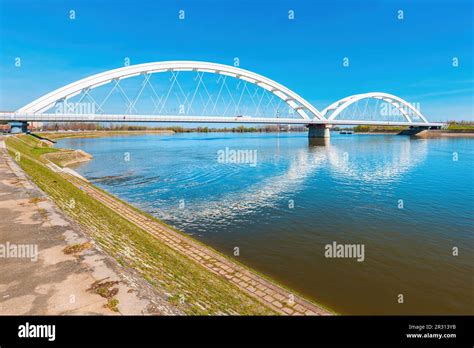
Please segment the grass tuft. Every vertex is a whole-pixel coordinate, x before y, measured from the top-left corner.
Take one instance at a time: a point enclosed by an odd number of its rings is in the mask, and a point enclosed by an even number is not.
[[[66,254],[77,254],[82,252],[83,251],[92,247],[92,245],[90,242],[86,242],[86,243],[79,244],[75,244],[68,246],[62,250]]]

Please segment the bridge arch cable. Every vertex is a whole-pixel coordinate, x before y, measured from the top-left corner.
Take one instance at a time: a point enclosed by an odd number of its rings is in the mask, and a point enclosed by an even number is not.
[[[325,117],[310,103],[293,91],[275,81],[253,72],[236,67],[213,63],[190,61],[168,61],[133,65],[108,71],[91,76],[57,89],[31,102],[14,112],[20,114],[46,114],[59,103],[67,104],[72,101],[83,102],[87,100],[93,104],[96,113],[106,115],[147,115],[187,115],[192,116],[269,117],[295,118],[310,121],[315,120],[326,121]],[[132,78],[141,76],[141,82],[138,87],[130,87],[129,82]],[[167,82],[155,77],[161,73],[171,75]],[[193,78],[182,77],[186,72],[191,72]],[[144,112],[145,106],[149,108],[150,112]],[[98,88],[106,85],[111,86],[104,89]],[[123,99],[118,103],[119,98]]]
[[[354,120],[380,122],[400,121],[400,118],[403,122],[412,123],[428,123],[427,119],[423,116],[418,107],[394,95],[380,92],[369,92],[371,93],[357,94],[340,99],[321,111],[321,114],[330,122],[334,120],[341,122],[344,120]],[[365,102],[363,110],[358,103]],[[352,115],[349,111],[353,111]]]

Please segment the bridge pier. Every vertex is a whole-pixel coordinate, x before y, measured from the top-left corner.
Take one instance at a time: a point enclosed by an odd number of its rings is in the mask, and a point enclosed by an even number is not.
[[[9,122],[10,128],[10,133],[14,134],[23,133],[27,133],[28,129],[28,122],[22,121],[17,121],[13,122]]]
[[[309,124],[311,125],[307,125],[308,131],[308,138],[329,138],[330,136],[329,126],[325,124]]]
[[[330,138],[308,138],[308,144],[310,148],[317,147],[321,147],[328,146],[330,143]]]

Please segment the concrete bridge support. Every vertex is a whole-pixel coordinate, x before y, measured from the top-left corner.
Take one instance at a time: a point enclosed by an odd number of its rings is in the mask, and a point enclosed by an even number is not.
[[[310,148],[317,147],[321,147],[328,146],[330,143],[330,138],[308,138],[308,144]]]
[[[329,126],[324,124],[309,124],[311,125],[307,125],[308,129],[308,138],[328,138],[330,137],[330,133]]]
[[[23,121],[18,121],[14,122],[9,122],[10,128],[10,133],[15,134],[22,133],[26,133],[28,129],[28,123]]]

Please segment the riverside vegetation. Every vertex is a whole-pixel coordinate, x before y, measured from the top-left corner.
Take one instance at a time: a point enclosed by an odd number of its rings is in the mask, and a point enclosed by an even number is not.
[[[360,125],[358,126],[354,126],[352,130],[359,133],[368,133],[372,132],[377,133],[389,133],[400,132],[408,128],[407,127],[397,126],[376,126]],[[443,129],[438,132],[449,133],[474,133],[474,122],[466,121],[448,121],[446,129]]]

